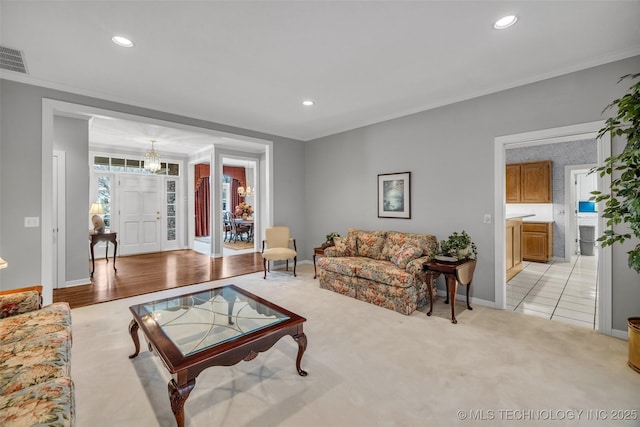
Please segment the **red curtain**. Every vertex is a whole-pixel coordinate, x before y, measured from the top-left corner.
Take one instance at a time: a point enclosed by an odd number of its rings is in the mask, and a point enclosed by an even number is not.
[[[223,174],[231,178],[231,187],[230,189],[231,193],[229,202],[230,204],[229,209],[235,217],[235,207],[245,200],[245,198],[238,195],[238,187],[242,186],[246,186],[246,172],[244,167],[223,166]]]
[[[210,181],[208,176],[200,178],[200,183],[195,193],[195,237],[209,236],[210,210]]]
[[[230,209],[233,215],[235,216],[235,207],[239,205],[240,203],[244,201],[244,197],[239,196],[238,193],[238,187],[240,186],[240,182],[238,180],[234,179],[233,178],[231,185],[231,202]]]
[[[225,166],[223,164],[223,175],[229,176],[233,181],[233,179],[238,180],[240,185],[246,185],[246,179],[245,168],[241,167]]]
[[[196,192],[201,184],[203,176],[204,177],[209,177],[210,175],[210,166],[207,164],[196,164],[194,168],[194,187]]]

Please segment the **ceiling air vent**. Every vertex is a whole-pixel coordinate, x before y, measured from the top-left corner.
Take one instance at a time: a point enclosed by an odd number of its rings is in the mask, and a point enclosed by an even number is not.
[[[17,72],[27,74],[27,69],[24,60],[22,51],[0,45],[0,69],[3,69]]]

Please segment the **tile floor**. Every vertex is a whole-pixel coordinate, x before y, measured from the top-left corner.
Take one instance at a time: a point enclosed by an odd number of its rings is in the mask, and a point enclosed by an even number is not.
[[[511,279],[507,284],[507,308],[512,310],[553,320],[587,327],[593,329],[597,329],[598,322],[597,303],[598,290],[597,275],[597,263],[598,259],[596,250],[596,256],[587,256],[575,255],[570,262],[556,261],[551,261],[547,263],[525,262],[523,270]]]

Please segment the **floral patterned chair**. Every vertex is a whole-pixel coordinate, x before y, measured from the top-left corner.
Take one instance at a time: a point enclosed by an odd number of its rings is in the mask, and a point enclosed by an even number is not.
[[[16,426],[75,426],[74,386],[70,376],[70,360],[72,339],[70,309],[67,303],[55,303],[42,308],[41,286],[32,287],[0,292],[0,425],[5,427]]]
[[[319,278],[320,287],[408,315],[428,302],[428,282],[422,266],[438,248],[437,238],[433,235],[386,231],[365,231],[351,228],[348,232],[348,236],[334,238],[334,246],[324,249],[324,256],[318,260]]]

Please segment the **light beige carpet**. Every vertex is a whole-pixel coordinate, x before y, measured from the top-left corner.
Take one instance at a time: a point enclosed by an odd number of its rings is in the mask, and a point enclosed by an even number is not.
[[[233,283],[306,317],[307,350],[301,364],[310,376],[300,378],[295,369],[297,345],[289,336],[282,339],[273,348],[252,360],[230,367],[213,367],[201,373],[185,406],[187,427],[326,427],[392,427],[529,425],[560,426],[639,426],[640,420],[611,421],[613,410],[640,410],[640,376],[626,365],[627,343],[586,329],[507,311],[499,311],[476,305],[473,311],[459,311],[457,326],[446,317],[427,317],[422,311],[406,316],[318,288],[311,265],[300,265],[297,278],[280,271],[270,273],[264,281],[261,272],[219,282],[215,285]],[[72,310],[73,330],[72,376],[76,385],[78,427],[175,426],[166,389],[170,376],[158,357],[148,352],[143,338],[141,355],[130,361],[133,345],[128,332],[129,305],[213,286],[202,284]],[[605,420],[595,420],[595,413],[609,417]]]

